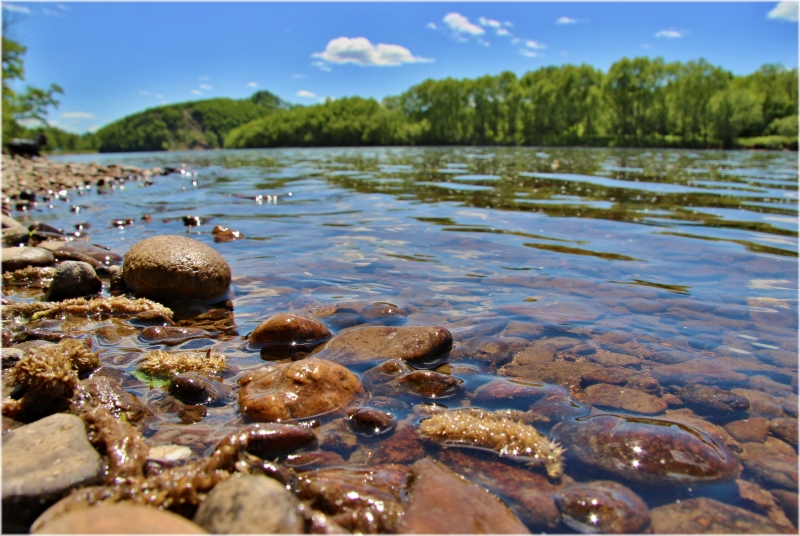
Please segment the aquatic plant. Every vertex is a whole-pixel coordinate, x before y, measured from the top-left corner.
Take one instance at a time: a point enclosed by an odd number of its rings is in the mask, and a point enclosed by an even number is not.
[[[74,339],[66,339],[56,344],[31,349],[9,372],[7,380],[22,396],[17,399],[9,398],[3,401],[1,414],[23,421],[34,420],[66,409],[79,381],[78,374],[91,371],[100,366],[98,352],[92,352],[82,341]]]
[[[212,354],[210,348],[204,353],[197,353],[193,355],[188,353],[173,353],[160,350],[155,350],[146,354],[143,360],[138,363],[137,368],[144,373],[155,376],[172,376],[173,374],[194,371],[209,377],[218,377],[220,373],[227,369],[226,357],[221,354]]]
[[[29,288],[44,288],[50,285],[56,270],[54,267],[41,267],[29,266],[24,268],[2,274],[2,282],[3,286],[21,286]]]
[[[502,456],[526,461],[530,465],[543,465],[551,478],[559,478],[563,472],[562,456],[564,449],[537,431],[534,427],[513,420],[508,412],[498,411],[494,412],[473,408],[447,411],[436,414],[422,422],[418,432],[421,437],[448,446],[461,446],[489,450]]]
[[[84,298],[78,298],[70,299],[59,302],[45,302],[15,303],[7,305],[2,308],[2,318],[11,318],[19,316],[34,320],[61,315],[69,315],[88,316],[98,314],[117,314],[122,313],[135,314],[147,311],[156,311],[170,318],[174,315],[171,310],[160,304],[144,298],[133,300],[119,296],[110,298],[100,297],[88,299]]]

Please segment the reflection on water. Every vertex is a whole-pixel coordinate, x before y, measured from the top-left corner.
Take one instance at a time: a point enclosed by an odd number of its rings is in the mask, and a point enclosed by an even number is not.
[[[124,163],[142,167],[183,165],[193,173],[159,177],[152,186],[95,192],[18,217],[54,222],[63,229],[90,222],[90,240],[123,255],[134,242],[151,235],[188,233],[218,250],[232,266],[235,323],[239,336],[249,333],[270,313],[289,312],[315,315],[334,332],[368,322],[363,308],[373,303],[391,303],[408,313],[406,325],[439,325],[450,329],[455,341],[447,372],[465,382],[457,394],[444,401],[448,408],[482,404],[475,395],[499,376],[570,388],[559,400],[543,398],[534,404],[549,420],[534,423],[546,434],[557,421],[586,414],[588,407],[683,420],[708,431],[712,401],[698,402],[693,382],[750,400],[750,414],[730,413],[729,423],[748,417],[797,420],[797,153],[648,150],[490,148],[431,148],[292,149],[70,156],[57,159]],[[748,468],[742,477],[768,489],[781,487],[780,469],[749,465],[744,440],[732,433],[728,440]],[[215,341],[215,351],[225,353],[244,371],[263,366],[258,354],[242,349],[241,336]],[[674,499],[694,497],[691,488],[663,492],[657,488],[638,490],[651,509]],[[137,336],[131,335],[114,344],[120,370],[129,373]],[[211,409],[199,426],[215,426],[232,420],[236,404]],[[165,416],[151,440],[174,441],[180,419]],[[246,239],[214,244],[210,231],[216,224],[242,232]],[[126,386],[149,402],[160,395],[130,378]],[[578,482],[598,478],[595,474],[573,473],[568,461],[565,472]],[[610,391],[636,394],[637,400],[602,398]],[[182,216],[200,216],[200,226],[184,228]],[[727,481],[718,495],[729,498],[735,483]],[[762,440],[752,456],[763,456],[771,448]],[[132,218],[135,224],[116,228],[110,221]],[[497,409],[496,394],[483,405]]]

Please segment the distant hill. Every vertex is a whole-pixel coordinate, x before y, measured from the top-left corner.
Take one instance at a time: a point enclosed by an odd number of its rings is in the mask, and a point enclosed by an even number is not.
[[[280,110],[291,109],[291,105],[268,91],[259,91],[247,99],[236,100],[227,98],[220,98],[167,105],[149,109],[124,118],[105,126],[92,135],[92,145],[102,152],[123,152],[221,148],[226,136],[232,129]]]

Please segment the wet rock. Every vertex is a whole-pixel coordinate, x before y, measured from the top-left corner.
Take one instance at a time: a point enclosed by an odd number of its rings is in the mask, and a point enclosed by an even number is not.
[[[234,433],[227,436],[216,446],[217,451],[227,445],[242,448],[251,454],[265,459],[269,459],[313,445],[318,438],[310,429],[292,424],[280,423],[257,423],[249,425]]]
[[[134,316],[132,323],[137,324],[164,326],[174,326],[175,322],[168,316],[163,311],[152,310],[140,312]]]
[[[17,348],[2,348],[2,369],[7,369],[13,367],[24,355],[23,351]]]
[[[173,376],[170,384],[169,391],[172,395],[184,402],[191,404],[196,404],[213,405],[224,404],[231,394],[233,387],[222,382],[211,379],[193,371],[191,371]]]
[[[654,415],[664,412],[667,408],[667,403],[659,398],[636,389],[600,383],[587,387],[586,392],[592,405],[600,407],[606,407],[650,415]]]
[[[329,340],[333,335],[322,323],[305,316],[286,313],[282,313],[271,316],[262,322],[247,338],[247,344],[249,348],[260,349],[263,357],[284,357],[300,352],[309,352],[321,344]]]
[[[2,228],[2,245],[5,247],[16,247],[28,245],[30,238],[29,230],[23,226],[18,227],[8,228]]]
[[[116,418],[122,418],[128,423],[137,424],[153,416],[150,409],[141,402],[137,396],[125,390],[116,379],[101,374],[103,370],[80,382],[71,402],[70,409],[71,413],[78,415],[99,407],[105,408]]]
[[[485,459],[484,455],[476,451],[452,449],[445,449],[438,454],[438,460],[471,481],[505,498],[524,523],[533,530],[552,530],[561,522],[561,515],[552,496],[558,490],[559,486],[555,485],[544,475],[531,471],[520,465],[506,462],[497,458]]]
[[[102,287],[102,283],[98,277],[93,267],[87,263],[78,261],[65,261],[57,266],[51,285],[46,296],[47,301],[61,301],[67,299],[93,295],[101,291]]]
[[[783,490],[771,490],[771,495],[776,499],[778,504],[781,508],[788,519],[791,521],[796,529],[798,526],[798,494],[794,492]]]
[[[746,411],[751,407],[749,401],[745,398],[714,386],[691,383],[683,388],[677,390],[676,395],[690,408],[698,414],[720,419],[734,419],[738,413]]]
[[[573,421],[565,421],[555,426],[552,431],[554,438],[567,448],[567,460],[582,463],[594,470],[615,476],[619,479],[650,487],[690,482],[715,482],[736,478],[739,469],[738,461],[730,450],[721,442],[694,426],[667,420],[606,414],[583,417]]]
[[[670,385],[674,384],[685,385],[693,383],[727,388],[748,383],[748,377],[744,374],[733,371],[729,368],[708,359],[693,359],[682,363],[671,365],[662,365],[653,367],[650,373],[663,385]]]
[[[515,380],[497,379],[478,387],[473,394],[472,399],[481,406],[496,405],[509,409],[528,410],[531,405],[545,396],[555,394],[560,388],[543,383],[521,380]]]
[[[759,442],[763,443],[766,439],[768,431],[769,420],[763,417],[752,417],[750,418],[738,420],[727,423],[724,427],[727,432],[736,440],[740,442]]]
[[[598,349],[595,353],[590,355],[589,359],[594,362],[604,365],[613,365],[622,367],[629,366],[637,366],[641,364],[642,359],[639,357],[623,353],[615,352],[603,349]]]
[[[345,461],[339,454],[328,451],[317,450],[313,451],[287,455],[283,462],[284,464],[298,471],[308,471],[318,469],[325,467],[333,467],[346,465]]]
[[[149,326],[140,332],[140,339],[149,343],[163,344],[173,346],[192,339],[207,337],[209,333],[202,329],[188,327],[166,326]]]
[[[229,228],[219,225],[218,225],[213,228],[212,233],[215,242],[228,242],[237,240],[245,238],[245,235],[239,231],[229,229]]]
[[[774,438],[769,437],[765,443],[749,443],[745,446],[746,452],[743,458],[743,463],[748,472],[752,475],[753,479],[768,488],[780,488],[795,491],[798,487],[798,456],[792,447]]]
[[[63,514],[37,526],[34,533],[39,534],[199,534],[206,533],[201,527],[176,514],[151,507],[135,504],[112,504],[85,508]]]
[[[371,465],[390,463],[409,464],[424,457],[426,453],[425,445],[416,433],[416,427],[409,425],[406,421],[399,424],[394,434],[378,442],[373,449],[366,456],[364,461]]]
[[[299,502],[284,486],[275,480],[261,475],[250,475],[231,479],[217,485],[199,507],[193,521],[213,534],[294,534],[303,532],[304,526],[302,517],[298,514]]]
[[[764,514],[771,520],[777,524],[791,530],[793,529],[793,524],[786,516],[774,495],[755,484],[745,480],[737,479],[736,482],[740,497],[750,509]]]
[[[707,498],[701,497],[682,501],[665,505],[651,510],[652,527],[654,532],[671,534],[684,533],[692,534],[715,533],[786,533],[787,529],[775,523],[763,516]]]
[[[798,358],[797,353],[789,352],[781,350],[766,350],[758,353],[760,359],[765,362],[776,366],[788,368],[794,370],[798,370]]]
[[[411,466],[408,506],[399,527],[398,533],[451,534],[483,533],[504,534],[530,533],[519,519],[502,501],[485,489],[470,482],[445,466],[426,458],[416,462]]]
[[[126,253],[123,265],[123,275],[126,285],[138,294],[158,300],[173,301],[190,299],[203,300],[212,300],[220,297],[229,288],[231,277],[230,267],[221,255],[207,245],[187,237],[168,235],[162,235],[148,238],[137,243]]]
[[[396,379],[403,375],[414,371],[411,367],[403,361],[396,359],[390,359],[366,371],[362,375],[362,381],[365,386],[373,390],[377,387],[381,385]]]
[[[352,408],[347,411],[347,415],[348,423],[355,434],[371,437],[388,433],[396,428],[397,422],[393,415],[387,412],[372,408],[360,407],[362,408]]]
[[[388,326],[399,326],[405,324],[407,320],[408,313],[402,309],[393,304],[388,303],[376,302],[363,307],[360,314],[367,322],[376,322]]]
[[[88,440],[83,421],[73,415],[55,414],[23,427],[12,430],[4,434],[2,447],[3,491],[3,532],[26,532],[29,525],[49,506],[75,488],[96,483],[101,480],[103,467],[101,457]]]
[[[297,479],[297,494],[300,499],[327,515],[338,525],[354,533],[394,533],[404,511],[402,497],[407,479],[406,468],[398,465],[385,465],[366,469],[344,468],[326,468],[302,473]]]
[[[384,396],[401,397],[408,394],[431,399],[449,398],[456,395],[461,389],[462,381],[454,377],[429,370],[418,370],[401,375],[394,380],[371,389],[375,396]]]
[[[516,353],[513,358],[513,363],[516,365],[527,365],[533,363],[548,363],[554,361],[556,353],[556,349],[555,347],[543,344],[535,344],[535,343]]]
[[[787,415],[787,409],[794,408],[796,409],[798,404],[796,396],[776,397],[763,392],[749,389],[739,388],[733,388],[730,393],[743,397],[749,401],[749,413],[752,415],[760,415],[774,417],[783,417]]]
[[[332,362],[316,358],[309,358],[291,363],[271,367],[248,373],[237,382],[242,386],[238,396],[241,411],[249,418],[261,421],[275,421],[311,417],[346,407],[356,396],[363,395],[364,391],[358,378],[351,372],[342,366]]]
[[[591,412],[591,405],[575,399],[569,393],[565,388],[561,388],[545,396],[530,406],[530,411],[535,414],[545,418],[551,422],[559,422],[563,420],[568,419],[585,416]]]
[[[488,369],[492,371],[501,366],[512,361],[515,352],[522,350],[528,343],[525,339],[519,338],[512,339],[482,336],[478,336],[470,339],[460,345],[450,356],[453,361],[460,360],[469,360],[481,362],[488,364]]]
[[[560,491],[556,496],[556,502],[562,514],[563,524],[580,533],[609,533],[618,534],[643,532],[650,524],[650,514],[647,506],[641,498],[625,486],[613,481],[598,481],[589,483],[572,485]]]
[[[44,267],[54,265],[55,259],[51,252],[45,249],[36,247],[21,246],[15,247],[2,248],[2,272],[8,272],[18,270],[31,266],[36,267]]]
[[[119,265],[122,260],[121,256],[108,250],[107,248],[86,242],[74,241],[51,240],[40,243],[38,247],[42,247],[51,251],[57,260],[72,260],[86,262],[94,267],[101,266],[106,266]]]
[[[317,357],[345,365],[351,365],[375,360],[400,359],[408,362],[418,368],[427,368],[440,364],[446,356],[445,354],[452,346],[452,337],[449,331],[440,327],[421,326],[405,327],[385,327],[369,326],[350,330],[338,335],[329,341],[323,350],[318,353]]]
[[[787,418],[776,418],[769,422],[768,427],[770,434],[797,448],[798,444],[798,423],[797,419]]]

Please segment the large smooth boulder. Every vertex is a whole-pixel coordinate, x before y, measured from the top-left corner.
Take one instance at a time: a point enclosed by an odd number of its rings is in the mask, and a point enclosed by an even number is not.
[[[190,299],[211,301],[221,297],[228,289],[231,279],[231,270],[224,258],[212,248],[196,240],[186,237],[170,235],[162,235],[148,238],[136,243],[124,257],[123,268],[123,277],[127,287],[142,296],[160,301],[174,301]]]

